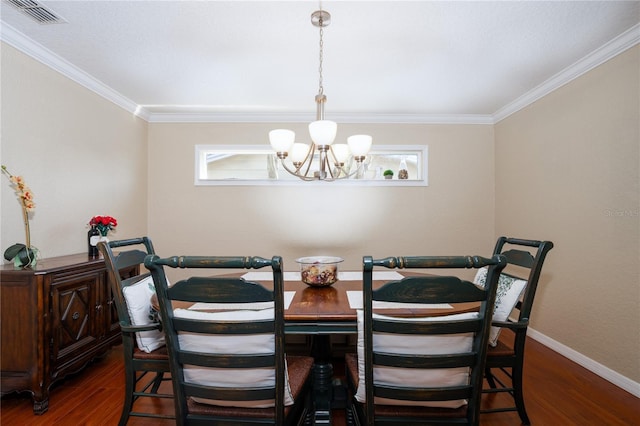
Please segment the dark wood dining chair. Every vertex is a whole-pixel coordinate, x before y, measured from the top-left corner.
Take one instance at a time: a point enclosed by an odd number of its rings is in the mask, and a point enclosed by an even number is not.
[[[480,402],[484,367],[492,308],[495,297],[498,277],[507,262],[503,256],[497,255],[490,258],[471,256],[435,257],[392,257],[376,260],[369,256],[363,258],[363,310],[358,310],[358,354],[346,354],[345,361],[347,381],[351,395],[346,416],[350,425],[466,424],[479,425]],[[426,275],[410,276],[388,282],[373,290],[373,267],[424,269],[430,271],[435,268],[479,268],[488,266],[488,274],[484,290],[471,282],[454,276]],[[458,313],[434,317],[427,314],[404,317],[378,310],[374,314],[374,303],[449,304]],[[462,303],[467,305],[463,312],[455,307]]]
[[[159,388],[163,380],[170,380],[170,370],[167,350],[159,323],[150,317],[151,301],[150,296],[154,290],[152,278],[143,266],[145,256],[155,253],[151,240],[147,237],[137,238],[98,243],[98,248],[104,258],[121,330],[124,359],[125,381],[124,404],[119,422],[120,426],[126,425],[130,416],[174,419],[172,415],[154,413],[150,411],[136,411],[134,405],[141,397],[156,398],[173,398],[173,395],[159,392]],[[119,249],[116,253],[113,249]]]
[[[521,297],[517,298],[514,306],[508,306],[506,310],[506,318],[497,321],[494,315],[493,328],[501,333],[494,346],[489,346],[485,371],[485,376],[488,386],[483,391],[488,399],[490,394],[503,393],[509,393],[513,399],[514,405],[488,408],[482,410],[482,414],[510,411],[517,411],[523,425],[529,425],[530,421],[525,406],[523,390],[523,375],[525,347],[528,326],[530,322],[532,309],[540,275],[547,254],[554,246],[551,241],[541,241],[503,237],[497,240],[494,253],[505,255],[508,264],[502,274],[509,279],[518,279],[526,282]]]
[[[282,258],[278,256],[268,259],[257,257],[210,257],[182,256],[161,259],[157,256],[148,256],[144,264],[151,272],[155,282],[161,318],[168,346],[173,382],[177,424],[262,424],[291,425],[310,420],[311,388],[313,358],[304,356],[284,356],[284,302]],[[269,267],[273,274],[273,285],[271,289],[253,281],[247,281],[239,275],[192,276],[179,281],[168,287],[164,267],[242,270]]]

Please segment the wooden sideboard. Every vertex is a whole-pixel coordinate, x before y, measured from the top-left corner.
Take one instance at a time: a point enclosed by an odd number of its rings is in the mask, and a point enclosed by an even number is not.
[[[3,265],[0,271],[0,378],[2,395],[12,392],[30,392],[33,398],[35,414],[42,414],[48,410],[49,390],[54,382],[85,367],[91,360],[105,354],[111,347],[120,343],[121,339],[117,315],[104,262],[101,258],[89,258],[87,254],[78,254],[38,260],[35,269],[16,270],[11,264]],[[123,275],[132,276],[139,272],[136,266]]]

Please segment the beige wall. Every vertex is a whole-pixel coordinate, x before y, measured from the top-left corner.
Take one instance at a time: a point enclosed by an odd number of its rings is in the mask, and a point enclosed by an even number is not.
[[[534,329],[638,382],[639,277],[639,223],[638,46],[494,126],[474,125],[339,125],[339,139],[356,132],[370,131],[378,144],[429,144],[429,186],[413,188],[349,187],[334,185],[315,187],[194,187],[194,144],[267,144],[267,132],[278,124],[148,124],[3,43],[1,70],[1,161],[15,173],[23,175],[35,193],[37,206],[32,222],[32,239],[46,257],[86,251],[86,223],[93,214],[111,214],[121,221],[115,239],[149,233],[161,254],[227,254],[284,255],[286,269],[295,269],[294,258],[305,254],[330,253],[346,257],[345,268],[357,268],[364,253],[376,256],[411,254],[489,253],[498,234],[552,240],[556,245],[548,259],[533,320]],[[24,239],[19,206],[5,178],[1,178],[1,250]],[[290,125],[299,133],[306,133],[304,124]]]
[[[352,187],[330,182],[322,185],[241,187],[193,186],[195,144],[268,144],[268,130],[282,126],[277,124],[192,124],[149,124],[149,230],[158,249],[173,254],[225,254],[270,256],[276,253],[285,257],[285,270],[296,270],[296,257],[318,254],[329,254],[345,257],[345,268],[359,269],[364,254],[377,256],[423,254],[490,254],[494,241],[494,200],[493,127],[488,125],[340,125],[338,139],[357,132],[369,131],[377,144],[427,144],[429,148],[429,187]],[[300,134],[306,132],[305,124],[286,124]]]
[[[1,61],[1,162],[14,174],[23,176],[35,195],[36,208],[31,221],[31,243],[39,249],[43,258],[87,251],[87,223],[94,214],[105,214],[113,216],[120,221],[115,237],[129,237],[146,231],[147,203],[146,123],[108,101],[7,45],[2,43]],[[16,242],[26,242],[20,206],[6,177],[0,179],[1,201],[1,252]]]
[[[640,47],[636,46],[499,123],[495,126],[496,140],[496,234],[551,240],[555,243],[544,271],[532,318],[534,329],[635,381],[640,381],[640,332],[640,200],[639,101]]]

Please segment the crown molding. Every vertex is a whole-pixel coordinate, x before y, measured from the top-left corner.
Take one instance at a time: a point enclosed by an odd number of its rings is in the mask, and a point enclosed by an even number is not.
[[[640,24],[637,24],[628,30],[575,63],[552,77],[514,101],[508,104],[493,114],[493,121],[496,123],[504,119],[575,79],[639,43],[640,41]]]
[[[146,121],[155,123],[198,122],[229,122],[233,123],[252,122],[310,122],[309,113],[239,113],[198,111],[191,107],[179,106],[180,110],[188,108],[189,112],[175,110],[153,111],[158,107],[139,105],[31,39],[2,21],[0,25],[0,39],[15,48],[115,104]],[[522,109],[601,64],[639,43],[640,39],[640,23],[625,32],[517,99],[492,114],[461,114],[457,115],[435,114],[350,114],[333,113],[332,118],[340,122],[355,123],[414,124],[494,124]]]
[[[170,111],[156,112],[143,106],[148,116],[148,121],[154,123],[180,123],[193,122],[204,123],[208,122],[213,123],[296,123],[300,122],[307,123],[314,120],[313,114],[309,113],[231,113],[209,112],[174,112]],[[335,121],[344,123],[367,124],[493,124],[493,119],[491,115],[471,114],[452,115],[426,114],[354,114],[332,113],[330,118]]]
[[[133,114],[138,112],[144,115],[144,111],[140,110],[137,104],[104,84],[95,78],[31,39],[4,22],[1,22],[0,29],[0,39],[15,48],[36,60],[51,68],[75,82],[101,96]]]

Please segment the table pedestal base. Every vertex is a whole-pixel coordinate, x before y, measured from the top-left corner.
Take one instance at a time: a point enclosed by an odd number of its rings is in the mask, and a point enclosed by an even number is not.
[[[313,335],[312,354],[315,360],[314,372],[313,396],[315,403],[315,413],[314,424],[319,425],[331,425],[331,408],[333,396],[333,367],[331,363],[330,342],[330,335]]]

